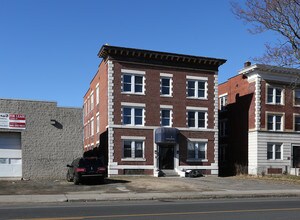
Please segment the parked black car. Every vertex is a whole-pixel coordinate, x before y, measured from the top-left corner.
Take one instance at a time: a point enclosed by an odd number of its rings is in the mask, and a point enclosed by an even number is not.
[[[107,170],[103,162],[100,158],[92,157],[82,157],[74,160],[71,164],[72,165],[67,165],[68,169],[67,174],[67,181],[69,182],[73,181],[76,186],[84,180],[96,180],[100,182],[104,182],[104,179],[107,175]]]

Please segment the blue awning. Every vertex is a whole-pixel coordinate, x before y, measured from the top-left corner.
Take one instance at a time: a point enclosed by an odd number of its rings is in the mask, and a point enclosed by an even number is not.
[[[155,131],[155,143],[158,144],[177,144],[178,142],[178,136],[179,130],[175,128],[160,127],[162,128],[157,128]]]

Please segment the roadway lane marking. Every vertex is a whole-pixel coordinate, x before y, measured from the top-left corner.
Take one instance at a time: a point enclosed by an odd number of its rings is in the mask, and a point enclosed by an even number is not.
[[[164,213],[152,213],[136,214],[132,214],[112,215],[103,215],[95,216],[69,217],[63,217],[43,218],[31,218],[23,219],[25,218],[19,219],[14,219],[17,220],[81,220],[95,218],[114,218],[135,217],[140,217],[159,216],[163,216],[182,215],[186,215],[207,214],[228,213],[236,213],[257,212],[262,212],[283,211],[300,211],[300,208],[283,208],[281,209],[268,209],[238,210],[211,211],[195,212],[184,212]]]

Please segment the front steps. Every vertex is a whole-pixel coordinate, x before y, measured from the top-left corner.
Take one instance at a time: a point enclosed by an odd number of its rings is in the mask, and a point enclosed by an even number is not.
[[[166,177],[179,177],[179,174],[174,170],[161,170],[160,173],[161,171],[161,175],[159,176]]]

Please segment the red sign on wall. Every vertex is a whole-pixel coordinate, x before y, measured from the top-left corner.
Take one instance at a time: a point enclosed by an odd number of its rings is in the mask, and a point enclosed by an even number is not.
[[[16,114],[4,113],[0,113],[0,128],[13,129],[25,129],[26,127],[26,119],[25,115],[21,114]]]

